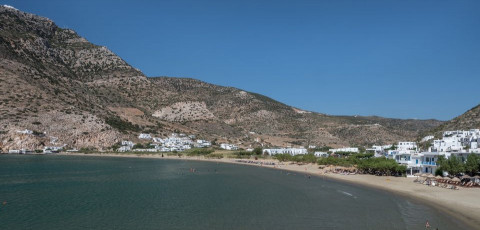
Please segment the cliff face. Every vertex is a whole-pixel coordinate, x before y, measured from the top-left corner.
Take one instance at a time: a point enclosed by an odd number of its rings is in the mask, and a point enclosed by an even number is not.
[[[258,140],[266,144],[281,146],[307,144],[325,145],[378,144],[413,139],[420,133],[438,126],[441,122],[433,120],[407,120],[367,117],[332,116],[299,110],[261,95],[234,88],[214,85],[192,79],[162,77],[148,78],[105,47],[94,45],[71,30],[59,28],[49,19],[0,6],[0,148],[4,150],[14,148],[40,148],[46,145],[66,145],[79,148],[84,147],[105,148],[122,139],[134,139],[139,132],[148,132],[158,136],[166,135],[174,131],[196,134],[203,138],[223,140],[248,145]],[[25,129],[34,130],[37,135],[21,134],[16,131]]]

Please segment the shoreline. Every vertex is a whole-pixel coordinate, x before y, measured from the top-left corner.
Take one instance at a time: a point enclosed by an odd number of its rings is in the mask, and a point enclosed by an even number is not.
[[[480,193],[480,189],[474,188],[461,188],[458,190],[454,190],[436,187],[432,187],[412,182],[416,178],[368,175],[364,174],[348,175],[325,173],[323,169],[319,169],[318,165],[314,164],[297,165],[272,159],[260,159],[256,160],[250,159],[243,159],[225,158],[217,159],[205,158],[202,156],[190,157],[184,156],[180,157],[176,156],[172,156],[151,154],[131,154],[97,153],[87,154],[81,153],[59,153],[54,155],[67,156],[84,156],[107,157],[139,158],[152,159],[181,160],[212,162],[256,166],[307,174],[319,177],[323,177],[341,182],[353,184],[394,193],[402,197],[406,197],[430,206],[439,211],[461,222],[472,229],[480,229],[480,199],[478,199]],[[237,160],[244,160],[256,162],[262,162],[275,163],[275,165],[258,164],[237,162]]]

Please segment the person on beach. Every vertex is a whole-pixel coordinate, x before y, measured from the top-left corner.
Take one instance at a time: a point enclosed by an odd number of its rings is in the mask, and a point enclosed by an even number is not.
[[[427,220],[425,225],[425,229],[429,229],[430,227],[428,220]]]

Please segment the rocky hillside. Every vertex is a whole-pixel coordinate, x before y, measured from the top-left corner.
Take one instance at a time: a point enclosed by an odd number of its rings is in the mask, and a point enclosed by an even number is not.
[[[35,149],[48,145],[65,145],[78,148],[84,147],[107,148],[121,139],[135,139],[139,132],[147,132],[157,136],[164,136],[174,131],[197,135],[207,139],[237,143],[246,146],[259,142],[272,146],[303,145],[310,144],[335,146],[391,143],[396,141],[414,139],[417,135],[440,125],[440,120],[406,120],[370,117],[333,116],[305,111],[284,104],[261,95],[230,87],[223,87],[191,79],[162,77],[148,78],[105,47],[92,44],[71,30],[59,28],[49,19],[0,5],[0,149],[26,148]],[[33,130],[35,134],[22,134],[16,131],[26,129]]]

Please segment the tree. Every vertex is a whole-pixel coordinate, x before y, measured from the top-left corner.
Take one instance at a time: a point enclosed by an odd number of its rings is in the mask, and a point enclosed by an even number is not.
[[[113,151],[117,151],[121,146],[121,142],[119,142],[115,143],[115,144],[111,146],[111,148]]]
[[[447,160],[448,168],[450,169],[446,171],[450,172],[448,173],[454,176],[460,174],[458,173],[464,172],[464,165],[460,158],[458,158],[454,155],[450,155],[452,156]]]
[[[447,160],[444,155],[440,155],[437,160],[437,165],[439,165],[435,173],[437,176],[437,172],[438,170],[438,175],[441,174],[446,171],[447,172],[449,172],[449,166]]]
[[[316,163],[317,161],[317,157],[313,154],[306,154],[302,156],[302,160],[303,162],[312,163]]]
[[[386,151],[391,150],[395,150],[398,148],[394,145],[396,144],[391,144],[393,145],[389,148],[383,149]]]
[[[358,146],[359,152],[360,153],[365,153],[366,152],[366,148],[361,146],[359,148]]]
[[[263,151],[264,150],[260,147],[258,147],[254,149],[253,152],[255,155],[261,155]]]
[[[465,171],[471,175],[473,176],[480,171],[480,157],[473,153],[467,157],[467,160],[465,164]]]

